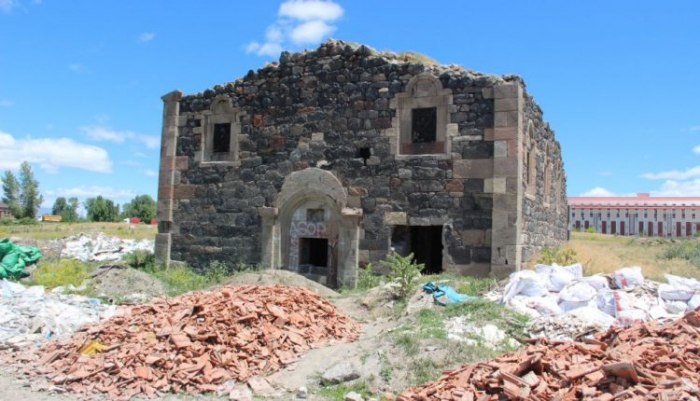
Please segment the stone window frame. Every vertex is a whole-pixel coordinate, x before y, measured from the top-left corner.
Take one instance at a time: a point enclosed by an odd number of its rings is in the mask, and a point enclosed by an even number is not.
[[[239,109],[233,107],[231,98],[225,94],[220,94],[213,99],[209,110],[203,112],[202,119],[202,129],[201,142],[198,160],[203,164],[220,164],[239,165],[239,139],[241,135],[241,127],[240,118],[242,114]],[[213,154],[214,130],[215,124],[230,124],[230,137],[229,152]]]
[[[391,106],[396,109],[396,117],[394,126],[397,126],[396,144],[392,146],[392,150],[397,160],[431,157],[442,159],[447,159],[451,157],[452,137],[456,135],[457,129],[457,124],[450,124],[450,108],[453,103],[452,90],[444,89],[439,79],[428,73],[422,73],[411,78],[407,84],[404,92],[396,93],[395,100]],[[443,148],[441,152],[415,154],[402,152],[402,145],[411,144],[412,115],[414,109],[429,108],[436,108],[436,143],[443,143]]]
[[[524,144],[526,150],[525,154],[526,182],[526,190],[525,195],[529,198],[533,200],[536,198],[536,187],[537,165],[537,150],[535,146],[535,129],[533,121],[531,119],[528,123],[528,127],[526,132]]]

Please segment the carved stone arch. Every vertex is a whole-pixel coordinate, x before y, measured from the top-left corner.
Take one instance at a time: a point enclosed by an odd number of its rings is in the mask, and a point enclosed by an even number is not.
[[[441,94],[443,87],[439,79],[428,73],[422,73],[415,76],[410,79],[406,87],[406,93],[413,97],[424,97],[437,96]]]
[[[269,267],[290,269],[331,287],[345,286],[355,286],[357,274],[359,235],[359,222],[362,215],[361,210],[347,208],[347,193],[338,179],[330,172],[315,167],[291,173],[286,179],[274,202],[274,208],[262,208],[259,213],[264,219],[263,225],[270,228],[263,231],[263,248],[269,256],[265,262]],[[325,266],[314,265],[309,267],[303,263],[305,246],[313,246],[318,254],[319,246],[326,248]]]
[[[231,114],[235,112],[232,105],[232,101],[230,97],[226,94],[218,94],[212,101],[210,107],[211,112],[215,115],[226,114]]]

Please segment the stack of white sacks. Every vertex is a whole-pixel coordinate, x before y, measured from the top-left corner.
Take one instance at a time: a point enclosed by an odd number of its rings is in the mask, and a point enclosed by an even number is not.
[[[666,274],[667,283],[661,283],[645,280],[640,267],[629,267],[620,269],[609,275],[598,275],[583,277],[582,265],[578,263],[570,266],[548,265],[537,265],[535,270],[522,270],[512,274],[500,300],[518,311],[534,318],[542,317],[563,318],[573,317],[578,320],[595,324],[602,329],[606,329],[612,325],[624,325],[651,320],[670,319],[682,316],[686,311],[700,307],[700,280]]]

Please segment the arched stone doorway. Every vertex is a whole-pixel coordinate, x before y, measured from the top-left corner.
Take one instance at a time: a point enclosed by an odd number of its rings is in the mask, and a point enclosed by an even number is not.
[[[287,177],[276,199],[274,208],[260,208],[260,214],[263,219],[263,265],[270,268],[282,268],[291,270],[333,288],[355,285],[357,278],[359,223],[362,213],[360,209],[347,209],[347,194],[340,182],[332,173],[316,168],[310,168],[292,173]]]

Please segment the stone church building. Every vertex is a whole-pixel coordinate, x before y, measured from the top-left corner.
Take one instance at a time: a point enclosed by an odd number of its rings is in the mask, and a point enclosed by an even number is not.
[[[567,238],[568,215],[565,178],[560,145],[520,77],[482,74],[453,65],[445,66],[331,39],[315,50],[281,54],[280,60],[234,81],[188,96],[177,90],[163,96],[164,108],[158,198],[157,260],[164,262],[183,261],[200,270],[216,259],[234,267],[238,263],[294,271],[332,287],[355,286],[359,268],[371,263],[376,272],[387,272],[381,263],[393,249],[404,255],[412,252],[428,273],[446,271],[467,275],[503,276],[519,268],[538,247],[557,245]]]

